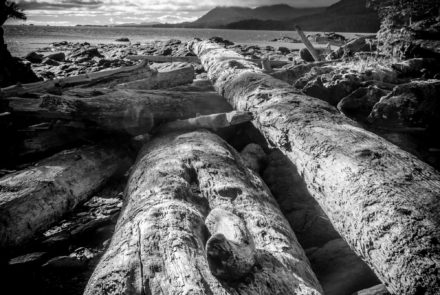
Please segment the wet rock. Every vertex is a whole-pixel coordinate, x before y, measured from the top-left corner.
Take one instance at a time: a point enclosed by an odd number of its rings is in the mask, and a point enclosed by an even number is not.
[[[299,52],[299,54],[302,60],[306,61],[307,62],[313,62],[315,61],[313,57],[307,48],[302,48]]]
[[[54,53],[46,55],[46,58],[52,59],[52,60],[60,62],[64,62],[66,57],[64,52],[58,52]]]
[[[234,43],[228,40],[224,39],[221,37],[214,36],[216,37],[211,37],[209,40],[209,41],[221,44],[225,46],[230,46],[234,45]]]
[[[399,127],[416,127],[440,129],[440,99],[440,80],[429,80],[425,81],[416,81],[398,86],[387,96],[382,98],[374,107],[369,117],[372,122],[379,125]]]
[[[369,288],[367,289],[361,290],[352,294],[353,295],[391,295],[383,284],[381,284]]]
[[[56,61],[50,58],[47,57],[43,59],[42,63],[46,65],[54,66],[58,66],[60,65],[59,62]]]
[[[118,38],[114,41],[119,42],[130,42],[129,38],[125,37],[120,37],[122,38]]]
[[[290,49],[289,49],[285,47],[279,47],[278,50],[281,54],[285,55],[290,53],[291,52]]]
[[[324,77],[321,76],[311,81],[303,88],[303,92],[308,95],[325,101],[335,106],[339,103],[341,99],[350,94],[360,86],[360,81],[356,81],[356,77],[345,76],[347,77],[340,77],[334,76],[331,81],[326,81]]]
[[[326,295],[350,295],[357,291],[379,284],[380,282],[369,267],[354,253],[343,239],[335,239],[327,243],[319,249],[308,251],[308,257],[315,273],[323,288]]]
[[[25,57],[25,59],[33,63],[41,63],[44,57],[42,54],[39,54],[35,52],[29,52]]]
[[[338,103],[337,108],[348,117],[357,118],[367,118],[375,104],[379,102],[380,98],[388,94],[390,91],[385,90],[381,89],[374,85],[367,87],[363,87],[356,90],[349,95],[345,97]]]
[[[85,48],[82,47],[78,49],[73,51],[70,56],[70,58],[74,59],[78,59],[81,58],[85,60],[88,60],[93,58],[94,57],[103,57],[103,55],[99,52],[97,47],[93,47]]]

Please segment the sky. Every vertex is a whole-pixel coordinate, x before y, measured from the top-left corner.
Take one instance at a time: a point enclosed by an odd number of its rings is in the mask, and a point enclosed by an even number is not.
[[[74,0],[15,0],[25,11],[28,17],[27,24],[44,25],[69,25],[84,24],[103,25],[127,23],[155,22],[168,23],[175,23],[195,20],[216,6],[240,6],[253,7],[283,3],[296,7],[311,7],[328,6],[338,1],[336,0],[223,0],[200,0],[196,1],[184,0]],[[17,21],[10,21],[9,23],[17,23]]]

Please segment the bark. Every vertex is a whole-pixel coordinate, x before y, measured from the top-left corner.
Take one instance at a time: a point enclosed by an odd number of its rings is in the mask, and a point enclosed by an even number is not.
[[[20,85],[16,85],[0,89],[4,97],[19,96],[29,93],[38,93],[57,90],[64,88],[82,85],[80,86],[110,87],[131,81],[148,78],[153,79],[157,72],[150,69],[147,63],[143,62],[141,64],[129,67],[123,67],[112,70],[108,70],[64,78]]]
[[[45,230],[58,220],[66,213],[74,209],[77,205],[91,197],[94,192],[111,177],[126,170],[132,161],[119,150],[92,146],[62,152],[40,162],[35,166],[4,176],[0,180],[0,191],[2,192],[0,200],[0,248],[13,250],[13,248],[20,247],[31,241],[34,235]]]
[[[156,66],[152,69],[158,70],[156,74],[152,76],[147,78],[129,82],[118,85],[117,88],[141,89],[145,90],[156,89],[164,89],[168,88],[192,83],[195,75],[194,68],[191,64],[185,63],[175,63],[169,64]]]
[[[215,93],[156,91],[148,91],[125,89],[120,90],[108,89],[82,89],[67,92],[64,96],[46,95],[39,99],[17,98],[9,98],[9,105],[14,115],[32,117],[71,120],[81,121],[106,130],[127,133],[134,135],[146,133],[160,124],[179,119],[185,119],[194,117],[198,115],[205,115],[215,113],[227,112],[232,109],[223,98]]]
[[[163,133],[168,132],[172,132],[186,130],[191,130],[203,128],[203,129],[216,130],[252,121],[252,113],[248,112],[241,112],[234,111],[227,113],[223,113],[201,116],[184,120],[179,120],[167,123],[159,128],[159,132]]]
[[[125,204],[109,247],[88,283],[85,294],[296,294],[321,294],[321,289],[290,227],[266,186],[256,174],[245,167],[238,153],[220,138],[207,131],[198,131],[184,134],[176,133],[157,138],[145,146],[138,159],[127,186]]]
[[[440,175],[435,169],[379,137],[359,127],[328,104],[300,93],[286,83],[268,76],[252,64],[244,61],[241,55],[206,41],[194,41],[189,45],[191,50],[199,56],[215,87],[238,111],[253,111],[255,125],[272,145],[278,147],[296,166],[303,177],[312,195],[322,207],[337,230],[351,246],[369,265],[394,294],[436,294],[440,287],[440,226]]]

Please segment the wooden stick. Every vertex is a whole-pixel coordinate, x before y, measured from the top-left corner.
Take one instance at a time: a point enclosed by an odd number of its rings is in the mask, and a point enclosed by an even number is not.
[[[307,48],[311,54],[315,61],[320,61],[320,57],[317,51],[312,44],[305,35],[301,28],[299,26],[295,26],[296,30],[302,41]]]

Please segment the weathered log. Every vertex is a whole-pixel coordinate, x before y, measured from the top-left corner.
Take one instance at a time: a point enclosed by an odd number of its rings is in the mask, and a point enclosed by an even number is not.
[[[157,73],[147,78],[129,82],[120,84],[116,87],[119,88],[142,89],[144,90],[157,89],[164,89],[168,88],[192,83],[195,75],[194,68],[191,64],[185,63],[173,63],[169,64],[157,64],[150,67],[158,72]]]
[[[219,137],[207,131],[197,131],[188,133],[175,133],[154,139],[145,146],[139,157],[128,184],[124,208],[119,219],[110,245],[89,281],[85,294],[250,294],[321,294],[321,289],[290,227],[266,186],[256,174],[245,167],[238,153]]]
[[[143,60],[156,63],[160,63],[179,62],[196,63],[200,63],[199,57],[195,56],[186,56],[182,57],[166,56],[159,56],[139,55],[129,55],[125,58],[132,60]]]
[[[303,177],[312,195],[318,202],[331,220],[336,229],[350,245],[372,268],[389,290],[396,294],[436,294],[440,287],[440,229],[439,225],[440,213],[440,173],[430,166],[385,140],[359,127],[352,121],[341,115],[335,108],[320,100],[303,95],[286,83],[266,75],[257,66],[243,60],[241,55],[206,41],[194,41],[189,44],[191,50],[199,56],[215,87],[238,111],[253,111],[255,125],[271,144],[279,148],[296,166]]]
[[[10,107],[14,115],[23,116],[81,121],[106,130],[128,133],[134,135],[146,133],[156,126],[173,120],[191,118],[197,116],[231,111],[231,107],[223,98],[214,92],[208,93],[194,92],[149,91],[125,89],[118,90],[110,89],[83,89],[69,91],[64,96],[45,95],[38,99],[18,98],[8,98]]]
[[[252,121],[252,113],[248,112],[241,112],[233,111],[228,113],[222,113],[196,117],[184,120],[179,120],[167,123],[159,128],[159,133],[171,132],[176,131],[200,129],[200,128],[212,130],[216,130],[244,123]]]
[[[84,201],[111,177],[128,169],[131,161],[121,150],[91,146],[62,152],[40,162],[35,166],[5,176],[0,179],[0,248],[12,249],[30,241],[36,233],[43,231],[76,206]]]
[[[145,60],[153,62],[183,62],[196,63],[200,63],[200,59],[196,56],[177,57],[167,56],[157,56],[135,55],[130,55],[126,58],[133,60]],[[285,65],[292,64],[292,62],[286,61],[274,60],[270,60],[268,61],[271,67],[281,67]],[[246,59],[247,61],[261,65],[261,64],[263,60],[261,59]]]
[[[59,89],[81,85],[94,86],[98,86],[102,87],[107,86],[114,86],[126,82],[153,76],[156,72],[150,69],[147,62],[142,62],[141,64],[128,67],[123,67],[116,69],[84,74],[70,77],[26,84],[21,84],[0,89],[4,97],[19,96],[29,93],[37,93],[46,92],[49,90]]]
[[[317,51],[312,44],[305,35],[301,28],[298,26],[295,27],[295,28],[302,41],[312,56],[315,61],[320,61],[321,59]]]

